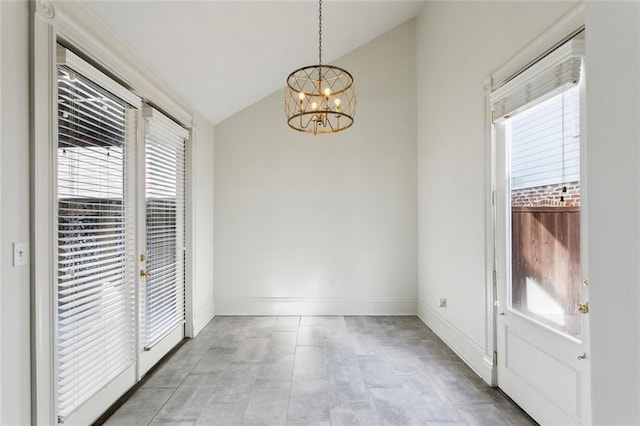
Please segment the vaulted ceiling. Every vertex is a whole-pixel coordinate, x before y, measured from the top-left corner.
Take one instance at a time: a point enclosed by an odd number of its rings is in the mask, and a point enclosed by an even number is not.
[[[296,68],[318,63],[318,2],[311,0],[272,1],[106,1],[84,0],[90,11],[128,45],[149,66],[187,102],[214,125],[284,86],[287,75]],[[422,7],[422,1],[323,1],[323,63],[333,62],[345,54],[417,15]]]

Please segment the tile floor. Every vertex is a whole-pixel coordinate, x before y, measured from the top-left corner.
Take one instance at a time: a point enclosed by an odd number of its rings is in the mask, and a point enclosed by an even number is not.
[[[216,317],[199,335],[182,346],[106,423],[112,425],[392,425],[528,425],[532,423],[518,408],[479,378],[428,328],[416,317],[358,316],[285,316],[281,317]]]

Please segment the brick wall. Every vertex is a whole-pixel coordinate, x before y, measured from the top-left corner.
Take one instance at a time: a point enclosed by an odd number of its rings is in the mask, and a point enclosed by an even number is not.
[[[564,202],[560,201],[562,195],[562,184],[558,184],[535,187],[518,189],[511,192],[511,197],[512,207],[531,207],[544,206],[567,207],[575,207],[580,206],[580,181],[566,183],[567,192],[564,195]]]

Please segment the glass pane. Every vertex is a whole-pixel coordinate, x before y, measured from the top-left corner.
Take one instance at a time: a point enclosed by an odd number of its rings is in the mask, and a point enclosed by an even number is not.
[[[135,361],[135,284],[127,259],[133,248],[130,228],[132,207],[127,204],[125,171],[128,160],[125,149],[134,123],[129,121],[128,106],[109,93],[68,69],[61,66],[58,70],[58,103],[57,192],[58,202],[57,253],[57,362],[56,369],[58,414],[63,418],[74,411]]]
[[[146,147],[145,156],[146,172],[145,181],[146,203],[146,230],[147,270],[150,276],[146,279],[145,294],[144,341],[147,348],[155,344],[184,320],[184,191],[185,151],[184,138],[160,121],[149,117],[146,123]]]
[[[513,117],[508,126],[510,139],[511,233],[512,268],[510,301],[512,309],[544,324],[576,338],[580,338],[580,318],[576,311],[580,296],[580,96],[580,87],[574,87]]]

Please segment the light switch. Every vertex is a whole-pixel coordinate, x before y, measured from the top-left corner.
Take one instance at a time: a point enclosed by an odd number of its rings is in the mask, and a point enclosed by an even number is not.
[[[27,242],[19,242],[13,243],[13,267],[28,265],[29,261],[29,247]]]

